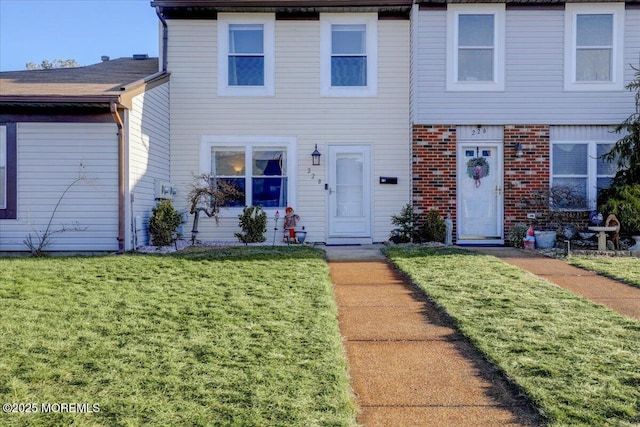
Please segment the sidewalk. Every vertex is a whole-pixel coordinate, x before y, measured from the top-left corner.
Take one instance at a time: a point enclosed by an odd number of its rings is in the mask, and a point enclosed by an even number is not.
[[[377,245],[358,247],[327,247],[326,250],[339,309],[339,320],[341,332],[344,337],[352,385],[361,411],[358,422],[365,426],[432,426],[530,426],[541,425],[538,415],[474,348],[463,339],[444,316],[421,293],[404,281],[386,261]]]
[[[572,266],[562,260],[546,257],[534,251],[527,251],[506,247],[480,247],[476,248],[466,248],[488,255],[492,255],[508,263],[530,272],[583,297],[592,301],[606,306],[627,316],[640,319],[640,288],[633,287],[586,270]]]

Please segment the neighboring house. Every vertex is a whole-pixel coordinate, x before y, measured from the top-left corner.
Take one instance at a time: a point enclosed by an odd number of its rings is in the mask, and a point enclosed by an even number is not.
[[[171,73],[170,104],[171,130],[171,180],[177,191],[174,201],[180,211],[187,208],[186,194],[198,173],[211,173],[234,184],[244,192],[244,199],[222,211],[219,225],[213,220],[200,219],[199,238],[206,240],[234,240],[242,205],[262,205],[269,217],[267,238],[272,239],[276,210],[283,218],[285,206],[291,206],[302,219],[297,225],[306,227],[309,242],[344,243],[368,243],[388,240],[392,228],[391,217],[411,200],[410,124],[409,120],[410,0],[353,0],[221,1],[153,0],[152,4],[166,25],[167,48],[165,52],[166,70]],[[316,149],[321,153],[320,165],[313,166],[311,153]]]
[[[122,58],[84,67],[46,70],[5,72],[0,73],[0,251],[21,251],[27,249],[23,242],[29,234],[43,233],[59,201],[50,230],[68,230],[54,235],[48,250],[61,251],[122,251],[135,247],[137,238],[146,243],[146,235],[136,236],[135,229],[141,230],[142,219],[148,218],[155,203],[156,188],[169,181],[169,165],[168,74],[159,71],[158,60],[141,55],[134,58]]]
[[[640,6],[638,2],[588,2],[567,3],[556,1],[521,0],[498,3],[419,0],[412,10],[411,106],[413,171],[413,205],[421,210],[435,209],[454,218],[454,240],[467,244],[502,244],[512,224],[530,222],[526,215],[536,213],[528,203],[534,193],[555,186],[570,186],[588,201],[583,206],[569,206],[585,212],[594,208],[598,189],[607,186],[616,168],[598,159],[621,135],[609,132],[634,111],[634,94],[624,89],[633,77],[632,65],[638,68],[640,52]]]

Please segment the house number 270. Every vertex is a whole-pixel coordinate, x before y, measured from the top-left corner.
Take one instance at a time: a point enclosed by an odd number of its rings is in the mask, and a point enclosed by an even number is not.
[[[472,129],[471,135],[473,136],[477,136],[482,135],[487,133],[487,128],[485,127],[480,127]]]

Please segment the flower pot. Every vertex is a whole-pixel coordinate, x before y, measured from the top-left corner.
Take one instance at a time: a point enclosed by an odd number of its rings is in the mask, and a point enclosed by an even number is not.
[[[306,231],[296,231],[295,234],[295,236],[298,242],[300,243],[304,243],[307,233]]]
[[[535,231],[535,238],[536,248],[542,249],[551,248],[555,246],[556,237],[557,235],[556,231]]]

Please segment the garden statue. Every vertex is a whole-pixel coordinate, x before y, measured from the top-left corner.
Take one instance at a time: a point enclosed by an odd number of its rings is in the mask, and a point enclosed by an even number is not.
[[[299,215],[295,214],[293,207],[288,207],[285,209],[284,226],[284,239],[288,242],[295,241],[295,229],[297,222],[301,219]]]

